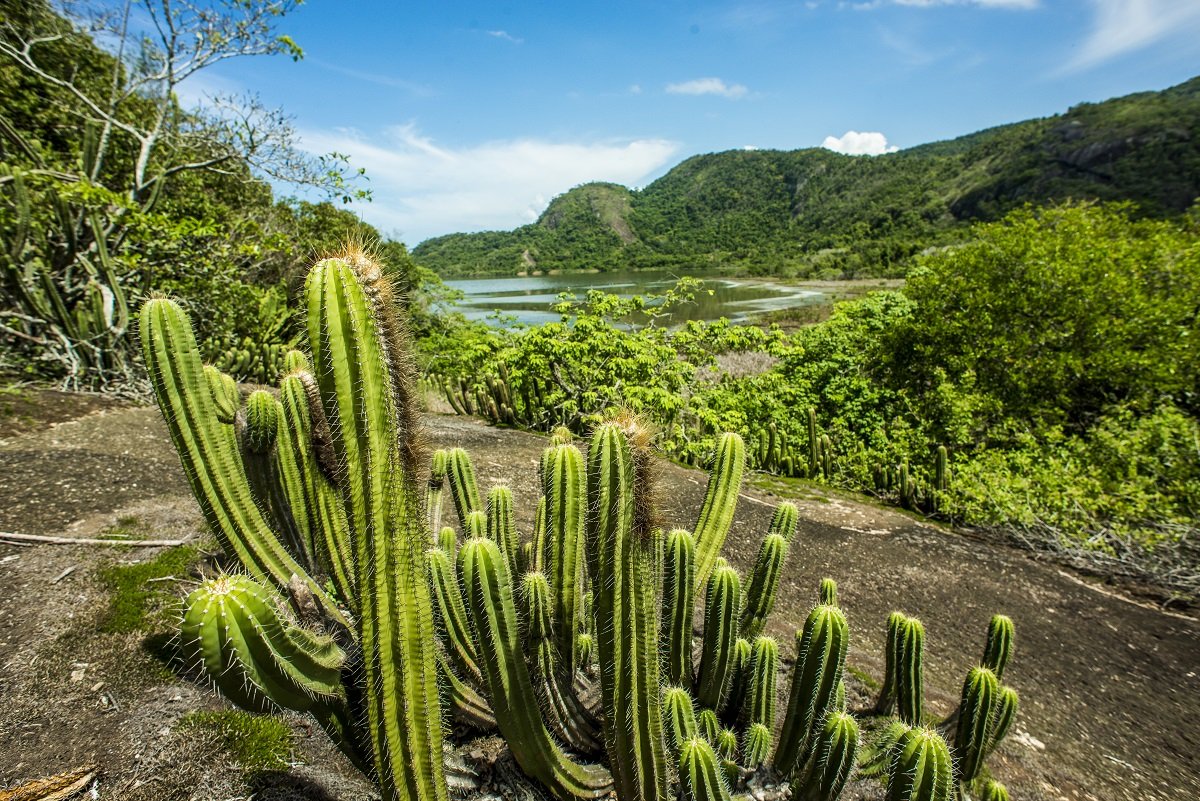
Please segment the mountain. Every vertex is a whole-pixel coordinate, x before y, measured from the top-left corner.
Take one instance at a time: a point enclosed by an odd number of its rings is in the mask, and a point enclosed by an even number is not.
[[[422,242],[412,253],[419,262],[443,276],[512,274],[542,270],[719,267],[732,271],[824,277],[902,274],[908,257],[928,247],[954,242],[970,221],[995,219],[1017,206],[1087,199],[1134,202],[1146,216],[1182,214],[1200,197],[1200,80],[1199,76],[1176,87],[1075,106],[1064,114],[1006,125],[881,156],[847,156],[823,149],[732,151],[690,157],[639,192],[609,182],[581,185],[554,199],[537,222],[510,231],[447,235]]]

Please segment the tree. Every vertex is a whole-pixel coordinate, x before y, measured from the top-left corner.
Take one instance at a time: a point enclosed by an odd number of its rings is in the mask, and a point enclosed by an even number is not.
[[[4,275],[0,311],[0,333],[59,367],[71,383],[102,384],[131,377],[126,329],[129,291],[149,288],[138,268],[132,233],[156,212],[170,184],[192,193],[217,186],[260,185],[263,177],[308,188],[345,202],[370,197],[361,186],[364,171],[351,169],[344,154],[312,156],[301,150],[289,117],[252,96],[213,96],[191,110],[180,106],[178,88],[198,73],[231,58],[260,55],[303,56],[298,44],[275,29],[282,18],[299,6],[299,0],[128,0],[114,5],[65,0],[54,7],[39,1],[0,0],[0,91],[7,95],[0,118],[0,189],[6,202],[0,212],[7,247],[0,254]]]

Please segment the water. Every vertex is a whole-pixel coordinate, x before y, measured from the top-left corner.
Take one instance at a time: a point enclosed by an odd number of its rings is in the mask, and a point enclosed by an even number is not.
[[[506,326],[512,323],[535,325],[558,320],[560,316],[549,310],[562,292],[572,292],[581,300],[591,288],[626,297],[638,294],[661,294],[670,289],[682,274],[668,271],[617,271],[619,272],[450,280],[445,284],[464,293],[456,308],[469,319],[488,321],[496,325]],[[713,320],[724,316],[734,322],[743,322],[753,315],[774,310],[828,302],[827,293],[813,288],[787,286],[751,279],[728,279],[689,272],[685,274],[703,279],[703,286],[690,303],[677,307],[671,318],[678,323],[687,320]],[[492,316],[498,311],[508,318],[497,320]]]

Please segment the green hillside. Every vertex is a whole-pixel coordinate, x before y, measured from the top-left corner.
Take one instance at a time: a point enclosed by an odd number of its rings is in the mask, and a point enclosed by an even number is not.
[[[1130,200],[1146,215],[1158,217],[1182,213],[1200,196],[1200,77],[1171,88],[1076,106],[1064,114],[1003,126],[878,157],[852,157],[817,148],[792,151],[732,151],[691,157],[639,192],[608,183],[580,185],[554,200],[537,222],[511,231],[448,235],[425,241],[413,251],[419,262],[444,276],[554,270],[716,266],[755,273],[830,277],[901,273],[909,256],[930,246],[955,241],[970,221],[997,219],[1014,207],[1073,199]]]

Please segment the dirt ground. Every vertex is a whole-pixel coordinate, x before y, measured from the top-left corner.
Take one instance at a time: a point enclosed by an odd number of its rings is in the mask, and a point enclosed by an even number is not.
[[[833,577],[851,626],[852,697],[867,700],[869,681],[881,678],[885,617],[895,608],[919,617],[926,623],[926,702],[937,715],[950,711],[968,667],[977,661],[990,614],[1003,611],[1016,621],[1017,650],[1004,678],[1022,695],[1016,727],[988,764],[1016,799],[1170,801],[1200,797],[1200,621],[1147,606],[1009,547],[964,538],[896,512],[803,485],[771,483],[775,495],[748,485],[723,554],[739,569],[749,569],[775,504],[785,495],[798,503],[802,517],[770,628],[790,662],[795,633],[814,601],[820,577]],[[363,799],[373,797],[369,786],[300,718],[287,718],[296,736],[291,768],[246,778],[222,744],[179,724],[189,711],[223,709],[224,703],[203,686],[174,676],[163,663],[171,626],[159,619],[148,630],[123,633],[102,630],[110,599],[100,576],[111,565],[145,563],[163,551],[132,546],[0,545],[0,788],[94,763],[100,768],[99,798],[216,801],[247,798]],[[156,410],[54,393],[38,393],[19,400],[0,395],[0,532],[90,537],[133,529],[133,536],[188,539],[205,547],[202,523]],[[513,488],[519,524],[527,531],[536,501],[535,470],[544,438],[490,427],[474,419],[428,415],[428,439],[435,447],[465,446],[474,458],[482,489],[500,481]],[[703,495],[705,476],[698,472],[666,465],[662,477],[667,521],[691,527]],[[499,774],[509,770],[495,738],[465,745],[462,757]],[[193,576],[172,574],[159,584],[177,596],[185,593]],[[882,798],[881,786],[861,782],[853,797]]]

